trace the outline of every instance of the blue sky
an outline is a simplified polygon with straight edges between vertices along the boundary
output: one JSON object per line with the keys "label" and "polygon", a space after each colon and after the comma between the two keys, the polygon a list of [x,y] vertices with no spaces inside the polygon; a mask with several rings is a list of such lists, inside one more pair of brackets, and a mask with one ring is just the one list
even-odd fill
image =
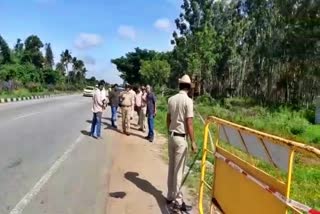
{"label": "blue sky", "polygon": [[114,66],[110,63],[110,59],[121,56],[137,47],[153,49],[160,51],[171,50],[170,40],[174,27],[174,19],[178,17],[180,10],[179,8],[182,0],[67,0],[0,0],[0,33],[12,48],[16,42],[17,38],[24,40],[27,36],[34,34],[39,36],[43,43],[50,43],[54,52],[56,63],[59,59],[60,53],[65,49],[71,50],[72,55],[84,60],[89,71],[87,75],[89,77],[93,75],[100,79],[104,79],[112,83],[116,82],[121,84],[122,80],[118,76],[119,74]]}

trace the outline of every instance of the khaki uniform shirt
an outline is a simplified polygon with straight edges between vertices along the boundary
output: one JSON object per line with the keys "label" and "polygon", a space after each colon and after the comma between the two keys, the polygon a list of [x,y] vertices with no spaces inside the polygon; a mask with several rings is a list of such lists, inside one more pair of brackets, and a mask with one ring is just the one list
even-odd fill
{"label": "khaki uniform shirt", "polygon": [[123,107],[131,107],[133,105],[134,95],[129,91],[130,92],[125,91],[123,92],[122,92],[120,96],[122,100],[121,104],[122,104]]}
{"label": "khaki uniform shirt", "polygon": [[181,90],[178,94],[173,96],[169,98],[168,105],[168,112],[170,116],[171,121],[169,129],[170,132],[174,132],[180,134],[187,134],[186,123],[186,119],[189,118],[193,118],[194,116],[193,107],[193,103],[192,99],[188,97],[187,92]]}

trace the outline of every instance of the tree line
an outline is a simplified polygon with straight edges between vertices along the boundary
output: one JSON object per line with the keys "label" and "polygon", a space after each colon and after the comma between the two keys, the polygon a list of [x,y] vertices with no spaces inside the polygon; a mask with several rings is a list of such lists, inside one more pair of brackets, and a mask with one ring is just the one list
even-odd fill
{"label": "tree line", "polygon": [[87,72],[84,62],[76,57],[73,57],[71,53],[68,49],[64,50],[60,55],[60,59],[56,64],[54,61],[54,56],[50,43],[43,43],[39,37],[35,35],[32,35],[26,38],[24,42],[20,39],[18,39],[12,50],[3,37],[0,34],[0,91],[12,90],[20,88],[26,88],[34,92],[42,91],[46,88],[52,90],[73,90],[80,89],[87,83],[95,84],[98,81],[93,77],[86,80],[85,76]]}
{"label": "tree line", "polygon": [[181,6],[181,12],[175,22],[176,26],[171,43],[174,47],[172,51],[163,53],[138,48],[122,57],[112,60],[126,81],[139,83],[150,82],[156,85],[166,85],[170,87],[176,87],[177,80],[182,74],[187,73],[196,81],[202,94],[206,93],[219,98],[229,96],[251,97],[263,103],[307,104],[312,102],[320,91],[320,1],[306,0],[222,0],[218,1],[210,0],[184,0]]}

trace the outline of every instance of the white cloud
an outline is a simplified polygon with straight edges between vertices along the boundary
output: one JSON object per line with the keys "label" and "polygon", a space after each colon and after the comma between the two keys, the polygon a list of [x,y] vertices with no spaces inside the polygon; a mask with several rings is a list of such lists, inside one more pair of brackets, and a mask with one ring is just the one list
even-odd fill
{"label": "white cloud", "polygon": [[126,39],[135,40],[136,36],[136,32],[134,28],[132,26],[122,25],[118,27],[118,33],[121,37]]}
{"label": "white cloud", "polygon": [[156,20],[156,22],[154,23],[154,27],[160,30],[162,30],[168,32],[169,32],[172,26],[170,20],[167,18],[163,18]]}
{"label": "white cloud", "polygon": [[89,55],[85,56],[81,57],[81,58],[86,65],[95,65],[96,64],[96,60],[91,56],[87,56]]}
{"label": "white cloud", "polygon": [[87,33],[80,33],[78,37],[76,39],[74,43],[75,47],[78,49],[87,49],[101,45],[103,42],[103,40],[101,36],[97,34]]}

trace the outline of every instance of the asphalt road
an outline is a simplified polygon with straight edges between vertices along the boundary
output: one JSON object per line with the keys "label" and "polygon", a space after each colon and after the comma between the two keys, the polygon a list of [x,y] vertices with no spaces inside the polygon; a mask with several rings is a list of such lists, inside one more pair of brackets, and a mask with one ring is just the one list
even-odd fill
{"label": "asphalt road", "polygon": [[[4,104],[0,104],[0,214],[62,214],[66,213],[85,214],[105,213],[105,204],[108,178],[107,174],[111,164],[110,156],[112,141],[105,136],[103,140],[96,140],[86,135],[92,115],[91,110],[91,99],[76,95]],[[109,116],[109,111],[103,114]]]}

